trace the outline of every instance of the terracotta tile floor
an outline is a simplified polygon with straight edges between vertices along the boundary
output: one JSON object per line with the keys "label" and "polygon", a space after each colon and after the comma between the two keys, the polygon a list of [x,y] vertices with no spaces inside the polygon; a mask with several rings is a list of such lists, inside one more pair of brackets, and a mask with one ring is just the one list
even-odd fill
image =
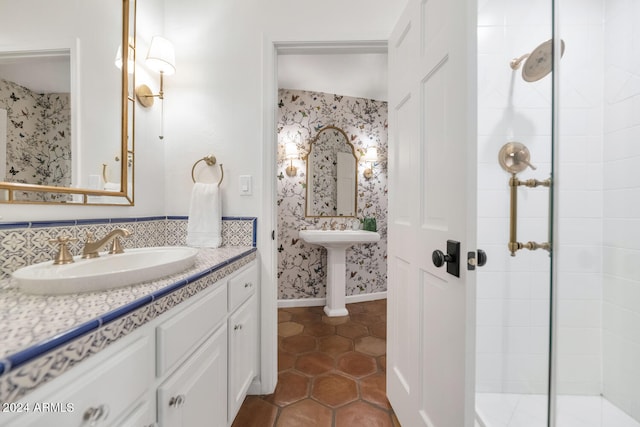
{"label": "terracotta tile floor", "polygon": [[400,427],[386,397],[386,299],[368,302],[347,304],[349,315],[342,317],[326,317],[322,307],[307,307],[283,308],[278,310],[279,355],[278,360],[279,378],[275,393],[264,396],[247,396],[234,422],[232,427],[378,427]]}

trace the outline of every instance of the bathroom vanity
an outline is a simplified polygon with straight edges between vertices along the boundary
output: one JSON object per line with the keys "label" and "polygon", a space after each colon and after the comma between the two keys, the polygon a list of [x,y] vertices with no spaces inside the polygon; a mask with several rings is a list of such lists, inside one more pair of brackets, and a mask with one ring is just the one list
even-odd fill
{"label": "bathroom vanity", "polygon": [[[231,424],[252,382],[258,373],[258,295],[259,279],[256,249],[248,247],[201,249],[195,266],[180,274],[158,281],[98,293],[74,294],[79,303],[77,312],[90,311],[91,320],[46,337],[39,337],[20,350],[0,358],[0,424],[9,427],[34,426],[164,426],[169,427],[226,426]],[[44,316],[53,309],[46,304],[65,303],[74,296],[56,297],[35,297],[20,295],[21,299],[35,298],[32,303],[41,306],[41,313],[34,312],[33,317]],[[113,308],[113,300],[124,302]],[[54,348],[45,352],[45,343]],[[27,361],[30,353],[39,355]],[[20,321],[28,323],[28,315]]]}

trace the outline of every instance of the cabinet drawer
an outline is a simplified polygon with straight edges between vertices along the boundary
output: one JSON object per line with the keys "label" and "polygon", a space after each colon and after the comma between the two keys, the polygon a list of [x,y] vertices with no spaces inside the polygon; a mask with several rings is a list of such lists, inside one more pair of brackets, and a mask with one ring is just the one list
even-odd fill
{"label": "cabinet drawer", "polygon": [[185,356],[191,353],[202,340],[218,327],[227,314],[227,286],[221,286],[186,308],[158,327],[156,331],[157,345],[157,363],[156,372],[157,376],[161,376],[173,368],[175,364]]}
{"label": "cabinet drawer", "polygon": [[[29,403],[32,412],[9,426],[49,427],[54,426],[84,427],[89,425],[101,426],[110,426],[113,421],[124,415],[133,402],[137,401],[148,389],[149,383],[153,377],[153,370],[149,361],[153,356],[153,341],[145,336],[133,341],[125,347],[119,345],[117,351],[112,351],[108,354],[101,354],[100,357],[104,357],[104,363],[97,364],[77,379],[49,396],[32,401],[29,396],[24,400]],[[43,407],[44,403],[55,406]],[[109,352],[108,347],[104,352]],[[35,405],[40,405],[39,410]]]}
{"label": "cabinet drawer", "polygon": [[233,278],[229,279],[228,283],[229,291],[229,312],[233,311],[250,296],[254,294],[258,285],[258,276],[257,265],[254,261],[249,267],[243,270]]}

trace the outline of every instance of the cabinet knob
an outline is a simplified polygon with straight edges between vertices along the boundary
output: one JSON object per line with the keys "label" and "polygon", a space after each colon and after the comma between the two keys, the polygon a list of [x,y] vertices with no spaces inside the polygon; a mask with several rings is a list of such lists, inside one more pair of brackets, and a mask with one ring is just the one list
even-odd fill
{"label": "cabinet knob", "polygon": [[249,288],[253,286],[254,285],[250,282],[246,282],[248,283],[245,283],[244,287],[247,288]]}
{"label": "cabinet knob", "polygon": [[237,324],[234,326],[234,330],[238,330],[242,329],[242,324]]}
{"label": "cabinet knob", "polygon": [[183,406],[186,401],[186,399],[185,395],[181,394],[180,395],[174,396],[170,398],[169,402],[169,406],[178,408],[182,406]]}
{"label": "cabinet knob", "polygon": [[91,426],[95,426],[99,422],[107,419],[109,412],[109,407],[103,404],[96,407],[91,407],[86,410],[83,415],[83,419],[89,422]]}

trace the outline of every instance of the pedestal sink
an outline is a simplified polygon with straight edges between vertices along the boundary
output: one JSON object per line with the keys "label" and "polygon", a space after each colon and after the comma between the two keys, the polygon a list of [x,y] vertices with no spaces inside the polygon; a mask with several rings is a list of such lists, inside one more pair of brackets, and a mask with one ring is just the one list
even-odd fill
{"label": "pedestal sink", "polygon": [[346,266],[345,253],[347,248],[355,244],[370,243],[379,241],[380,237],[379,233],[370,231],[360,230],[300,230],[299,237],[308,243],[324,246],[327,250],[327,303],[324,309],[325,313],[331,317],[349,315],[345,306],[346,282]]}

